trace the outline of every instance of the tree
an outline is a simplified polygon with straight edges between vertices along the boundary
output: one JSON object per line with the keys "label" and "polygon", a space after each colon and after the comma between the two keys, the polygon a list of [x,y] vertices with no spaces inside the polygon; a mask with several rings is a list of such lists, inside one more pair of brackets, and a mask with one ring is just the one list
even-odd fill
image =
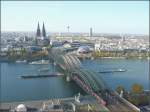
{"label": "tree", "polygon": [[118,85],[120,86],[117,86],[116,91],[118,91],[116,92],[120,94],[122,92],[120,91],[125,91],[124,87],[122,85]]}
{"label": "tree", "polygon": [[131,90],[132,93],[139,93],[143,92],[143,88],[142,85],[136,83],[132,85]]}

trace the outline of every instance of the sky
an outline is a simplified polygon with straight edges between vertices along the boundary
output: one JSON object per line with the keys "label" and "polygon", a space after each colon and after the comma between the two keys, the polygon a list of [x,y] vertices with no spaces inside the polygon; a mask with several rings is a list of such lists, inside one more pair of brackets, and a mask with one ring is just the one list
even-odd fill
{"label": "sky", "polygon": [[100,33],[119,33],[142,34],[149,34],[149,1],[93,1],[1,1],[1,30],[4,31],[36,31],[38,20],[41,28],[42,26],[43,21],[44,21],[47,33],[48,32],[67,32],[67,26],[70,26],[70,32],[89,32],[91,26],[93,28],[93,32]]}

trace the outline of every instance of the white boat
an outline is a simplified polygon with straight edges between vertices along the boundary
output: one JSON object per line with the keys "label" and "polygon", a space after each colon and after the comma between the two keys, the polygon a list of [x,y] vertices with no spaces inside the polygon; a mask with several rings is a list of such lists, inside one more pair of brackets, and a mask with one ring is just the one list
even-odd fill
{"label": "white boat", "polygon": [[43,68],[38,70],[40,72],[45,72],[49,71],[49,68]]}
{"label": "white boat", "polygon": [[28,64],[49,64],[49,60],[40,60],[38,61],[31,62]]}
{"label": "white boat", "polygon": [[28,61],[26,60],[17,60],[16,63],[26,63]]}

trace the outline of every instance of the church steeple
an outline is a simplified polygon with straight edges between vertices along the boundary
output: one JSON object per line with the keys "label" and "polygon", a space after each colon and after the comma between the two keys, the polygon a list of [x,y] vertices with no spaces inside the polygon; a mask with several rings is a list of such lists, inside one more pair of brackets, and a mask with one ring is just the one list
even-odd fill
{"label": "church steeple", "polygon": [[46,37],[46,32],[44,22],[43,22],[42,35],[44,37]]}
{"label": "church steeple", "polygon": [[41,37],[41,34],[39,22],[38,21],[37,33],[36,32],[36,37]]}

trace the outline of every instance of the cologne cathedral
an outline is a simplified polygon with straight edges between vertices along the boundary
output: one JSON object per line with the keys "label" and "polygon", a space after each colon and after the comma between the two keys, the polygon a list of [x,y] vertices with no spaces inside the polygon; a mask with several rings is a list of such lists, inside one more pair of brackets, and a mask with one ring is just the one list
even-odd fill
{"label": "cologne cathedral", "polygon": [[39,22],[38,23],[36,35],[36,45],[41,46],[45,46],[49,45],[49,41],[50,41],[46,34],[46,32],[44,22],[43,23],[42,31],[41,33]]}

